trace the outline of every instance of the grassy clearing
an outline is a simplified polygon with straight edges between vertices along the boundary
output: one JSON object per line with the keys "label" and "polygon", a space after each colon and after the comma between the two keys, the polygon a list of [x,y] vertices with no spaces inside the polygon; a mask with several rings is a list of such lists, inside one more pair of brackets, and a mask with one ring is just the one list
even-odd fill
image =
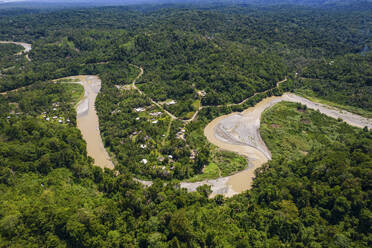
{"label": "grassy clearing", "polygon": [[66,91],[70,94],[73,101],[73,102],[77,104],[84,96],[84,87],[82,85],[78,84],[66,84],[65,87]]}
{"label": "grassy clearing", "polygon": [[213,156],[213,160],[218,166],[221,172],[221,176],[226,176],[231,175],[244,169],[245,169],[248,163],[246,159],[242,156],[236,154],[232,152],[224,151],[219,150],[219,149],[214,152]]}
{"label": "grassy clearing", "polygon": [[228,176],[245,169],[248,163],[245,158],[232,152],[222,151],[219,148],[215,147],[211,149],[211,161],[208,165],[204,167],[202,174],[197,175],[186,181],[193,182],[209,179],[215,179],[220,177],[224,177]]}
{"label": "grassy clearing", "polygon": [[209,179],[215,179],[219,177],[220,175],[220,171],[218,165],[212,162],[205,167],[204,166],[203,173],[201,174],[195,175],[195,176],[188,180],[186,181],[191,182],[195,182],[204,180]]}
{"label": "grassy clearing", "polygon": [[193,109],[196,111],[200,108],[201,104],[201,101],[199,100],[195,100],[192,104]]}
{"label": "grassy clearing", "polygon": [[316,111],[308,109],[304,110],[298,109],[299,104],[293,103],[283,102],[277,104],[263,113],[262,118],[260,131],[262,137],[273,155],[273,159],[294,160],[306,156],[306,154],[314,149],[325,147],[344,140],[346,135],[355,135],[357,128],[352,127],[343,122],[334,119],[326,116]]}

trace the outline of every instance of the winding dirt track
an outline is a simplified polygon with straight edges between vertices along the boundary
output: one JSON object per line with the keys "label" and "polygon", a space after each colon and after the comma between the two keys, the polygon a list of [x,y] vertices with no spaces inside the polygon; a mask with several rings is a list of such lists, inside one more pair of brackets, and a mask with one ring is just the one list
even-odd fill
{"label": "winding dirt track", "polygon": [[[138,76],[133,80],[132,85],[133,89],[137,90],[141,95],[147,95],[144,92],[139,89],[136,85],[137,80],[143,75],[144,71],[142,67],[137,67],[139,66],[131,65],[141,70]],[[179,119],[171,113],[165,109],[157,102],[151,98],[149,96],[149,99],[151,102],[152,103],[158,107],[174,120]]]}
{"label": "winding dirt track", "polygon": [[241,113],[234,113],[216,118],[206,126],[204,133],[208,141],[222,149],[234,152],[244,156],[248,158],[249,164],[248,168],[231,176],[223,177],[213,180],[207,180],[195,183],[181,183],[181,187],[188,189],[188,191],[195,191],[197,187],[205,184],[210,185],[213,192],[212,197],[217,194],[222,194],[227,197],[233,196],[251,188],[254,177],[254,171],[271,159],[271,153],[262,139],[259,132],[261,114],[267,109],[279,102],[284,101],[295,102],[303,104],[311,109],[318,110],[322,113],[328,116],[336,119],[340,118],[350,125],[362,128],[366,126],[372,129],[372,120],[352,113],[327,106],[323,104],[313,102],[305,98],[289,93],[279,97],[270,97],[263,100],[253,107],[249,108]]}
{"label": "winding dirt track", "polygon": [[[22,55],[23,53],[28,53],[31,50],[32,46],[31,44],[22,42],[6,41],[0,41],[0,44],[14,44],[22,46],[24,49],[24,51],[22,51],[16,54],[17,55]],[[29,54],[27,54],[25,55],[27,60],[30,61],[31,61],[31,60],[28,55]]]}

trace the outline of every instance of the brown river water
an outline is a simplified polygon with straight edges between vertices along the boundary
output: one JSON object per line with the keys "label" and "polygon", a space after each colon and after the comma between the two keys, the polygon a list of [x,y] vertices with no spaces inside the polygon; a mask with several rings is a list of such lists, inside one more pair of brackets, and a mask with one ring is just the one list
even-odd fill
{"label": "brown river water", "polygon": [[108,153],[104,147],[100,133],[99,126],[99,120],[96,112],[95,105],[95,101],[98,94],[101,88],[101,80],[96,76],[85,75],[83,76],[76,76],[65,78],[68,79],[75,79],[79,80],[77,83],[81,84],[84,88],[84,96],[81,100],[76,106],[77,116],[77,126],[80,130],[82,134],[83,138],[87,144],[87,151],[88,155],[94,159],[96,165],[102,168],[106,168],[113,169],[114,165]]}
{"label": "brown river water", "polygon": [[[263,100],[254,106],[240,113],[234,113],[219,117],[209,123],[204,130],[204,134],[211,143],[222,149],[234,152],[244,156],[248,159],[249,163],[248,168],[233,175],[212,180],[206,180],[194,183],[182,182],[181,187],[185,188],[189,191],[195,191],[197,187],[206,184],[211,186],[212,192],[211,197],[220,194],[229,197],[242,192],[251,188],[254,177],[254,171],[271,159],[271,153],[262,139],[259,132],[261,114],[268,108],[281,101],[297,102],[306,105],[308,108],[318,110],[329,117],[341,119],[350,125],[362,128],[366,126],[370,129],[372,128],[372,120],[343,110],[338,109],[322,104],[313,102],[305,98],[289,93],[279,97],[269,97]],[[77,79],[79,84],[84,87],[84,96],[76,106],[77,116],[77,125],[81,132],[83,137],[87,144],[87,154],[94,159],[96,165],[102,168],[114,169],[114,165],[103,144],[99,128],[99,120],[95,108],[95,100],[101,88],[101,80],[96,76],[82,75],[67,78],[72,79]],[[25,50],[17,54],[26,53],[26,58],[30,60],[27,53],[31,50],[33,45],[21,42],[5,41],[0,41],[0,43],[11,43],[23,46]],[[153,182],[136,180],[149,187]],[[141,67],[141,72],[138,77],[133,81],[134,87],[136,79],[142,75],[143,71]]]}

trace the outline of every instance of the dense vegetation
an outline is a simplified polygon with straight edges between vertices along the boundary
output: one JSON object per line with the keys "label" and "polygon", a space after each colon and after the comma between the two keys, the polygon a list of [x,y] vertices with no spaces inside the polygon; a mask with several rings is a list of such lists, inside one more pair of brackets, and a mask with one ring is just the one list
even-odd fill
{"label": "dense vegetation", "polygon": [[[302,86],[299,92],[302,93],[320,98],[346,106],[350,106],[372,112],[372,58],[371,53],[366,53],[368,54],[347,55],[333,59],[335,60],[328,60],[312,65],[305,69],[303,74],[305,78],[300,83]],[[355,112],[362,112],[360,111],[354,111]]]}
{"label": "dense vegetation", "polygon": [[[125,89],[113,87],[103,88],[104,94],[100,94],[96,104],[101,120],[100,128],[105,144],[116,158],[118,171],[123,171],[123,167],[128,169],[139,177],[147,179],[159,177],[165,179],[181,179],[188,178],[200,173],[204,166],[214,167],[211,177],[216,177],[220,175],[226,175],[244,168],[246,164],[246,160],[236,155],[224,156],[224,152],[219,151],[207,142],[202,133],[201,123],[186,127],[182,121],[172,119],[161,109],[150,102],[148,98],[129,87]],[[109,80],[106,76],[111,77],[111,73],[103,75],[103,80]]]}
{"label": "dense vegetation", "polygon": [[144,84],[139,86],[150,96],[158,101],[164,101],[168,99],[175,99],[178,103],[170,109],[178,116],[187,117],[187,113],[193,112],[192,104],[198,97],[197,92],[202,90],[207,94],[202,100],[202,105],[217,105],[227,103],[237,103],[257,92],[263,91],[275,87],[276,83],[284,78],[286,74],[286,68],[277,56],[262,52],[257,52],[246,46],[207,36],[193,35],[177,32],[163,33],[150,36],[138,36],[135,45],[146,51],[140,58],[145,62],[139,61],[147,70],[143,79]]}
{"label": "dense vegetation", "polygon": [[[160,180],[145,190],[123,173],[117,176],[110,172],[93,167],[85,156],[84,143],[75,127],[48,123],[44,120],[32,120],[14,116],[9,120],[2,120],[2,156],[0,226],[2,247],[14,246],[33,247],[45,246],[58,247],[70,246],[99,247],[139,246],[144,247],[206,247],[278,247],[282,246],[299,247],[369,247],[371,230],[370,187],[372,133],[352,127],[309,110],[290,103],[278,105],[266,113],[263,122],[265,139],[278,141],[270,144],[274,160],[258,171],[254,189],[231,199],[218,198],[207,200],[208,188],[202,188],[196,193],[188,194],[172,183],[165,185]],[[20,147],[22,157],[14,145],[18,142],[9,131],[11,125],[19,125],[23,140],[28,145]],[[281,152],[287,147],[287,143],[294,151],[307,150],[309,155],[300,154],[287,158]],[[43,151],[51,155],[39,157],[32,150]],[[70,149],[70,156],[64,156],[63,149]],[[38,137],[48,131],[51,136],[44,135],[41,142]],[[296,141],[307,139],[310,145]],[[291,116],[286,120],[282,119],[282,115]],[[18,166],[28,161],[27,166]],[[2,98],[3,107],[7,100]]]}
{"label": "dense vegetation", "polygon": [[1,53],[0,62],[0,76],[10,70],[17,66],[18,66],[24,62],[25,62],[25,60],[24,56],[16,56],[16,54],[17,54],[23,50],[23,47],[17,45],[11,44],[1,44],[0,42],[0,55]]}
{"label": "dense vegetation", "polygon": [[[43,12],[13,11],[0,14],[0,39],[31,42],[30,63],[21,55],[14,55],[22,49],[16,45],[0,44],[0,91],[17,90],[0,95],[0,247],[350,247],[372,247],[371,181],[372,173],[372,135],[370,131],[351,127],[344,123],[291,103],[281,103],[264,113],[261,132],[273,155],[273,160],[256,171],[253,189],[229,199],[219,196],[209,200],[210,188],[203,186],[192,194],[179,187],[179,180],[198,180],[229,175],[246,167],[246,159],[235,154],[221,151],[207,142],[203,134],[204,126],[215,117],[235,111],[241,111],[266,97],[292,91],[338,104],[369,116],[371,111],[371,53],[362,48],[371,43],[369,28],[372,23],[371,3],[361,3],[352,7],[329,9],[288,6],[261,8],[243,5],[210,5],[206,7],[113,7]],[[75,103],[81,98],[82,86],[66,83],[52,84],[49,80],[78,74],[96,74],[102,79],[102,88],[96,102],[103,141],[116,165],[114,172],[93,166],[92,158],[87,157],[86,145],[76,125]],[[138,66],[144,67],[144,75],[138,79],[137,85],[144,95],[130,85],[139,72]],[[141,179],[153,179],[153,185],[145,189],[132,176]],[[196,120],[185,122],[199,110]],[[242,105],[227,105],[247,99]],[[288,77],[278,88],[276,82]],[[165,110],[176,116],[175,120]]]}

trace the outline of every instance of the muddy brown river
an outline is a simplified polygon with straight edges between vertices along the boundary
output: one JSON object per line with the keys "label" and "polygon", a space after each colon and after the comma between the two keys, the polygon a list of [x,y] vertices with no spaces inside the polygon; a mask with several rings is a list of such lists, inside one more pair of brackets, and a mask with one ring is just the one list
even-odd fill
{"label": "muddy brown river", "polygon": [[77,116],[77,126],[80,130],[82,134],[83,138],[87,144],[87,151],[88,155],[94,159],[94,164],[102,168],[106,168],[113,169],[114,165],[108,153],[104,147],[100,133],[99,126],[99,120],[96,112],[95,105],[95,101],[98,94],[101,88],[101,80],[96,76],[86,75],[81,76],[76,76],[65,78],[66,79],[70,79],[79,80],[75,83],[81,84],[84,88],[84,96],[81,100],[76,106]]}
{"label": "muddy brown river", "polygon": [[[209,142],[224,150],[235,152],[246,157],[249,162],[248,168],[233,175],[212,180],[206,180],[194,183],[182,182],[180,187],[185,188],[189,191],[195,191],[197,187],[206,184],[211,186],[212,192],[211,197],[220,194],[229,197],[242,192],[251,188],[254,177],[254,171],[271,159],[271,153],[262,139],[259,132],[260,122],[262,112],[279,102],[283,101],[296,102],[306,105],[308,108],[318,110],[322,113],[332,118],[341,119],[350,125],[362,128],[366,126],[370,129],[372,128],[372,120],[349,112],[318,103],[313,102],[305,98],[289,93],[279,97],[270,97],[263,100],[254,106],[240,113],[234,113],[219,117],[209,123],[205,128],[204,133]],[[101,80],[96,76],[84,75],[80,76],[68,77],[68,79],[77,79],[79,84],[84,87],[84,96],[76,106],[77,116],[77,125],[81,132],[83,137],[87,144],[87,154],[94,159],[96,165],[102,168],[114,169],[114,165],[103,144],[99,128],[99,120],[95,108],[95,100],[101,88]],[[0,41],[0,43],[11,43],[23,46],[24,51],[17,54],[28,53],[31,49],[31,44],[9,41]],[[136,180],[149,187],[153,182]],[[134,80],[133,85],[135,86],[135,80],[143,74],[142,67],[139,76]],[[26,58],[30,60],[27,54]]]}

